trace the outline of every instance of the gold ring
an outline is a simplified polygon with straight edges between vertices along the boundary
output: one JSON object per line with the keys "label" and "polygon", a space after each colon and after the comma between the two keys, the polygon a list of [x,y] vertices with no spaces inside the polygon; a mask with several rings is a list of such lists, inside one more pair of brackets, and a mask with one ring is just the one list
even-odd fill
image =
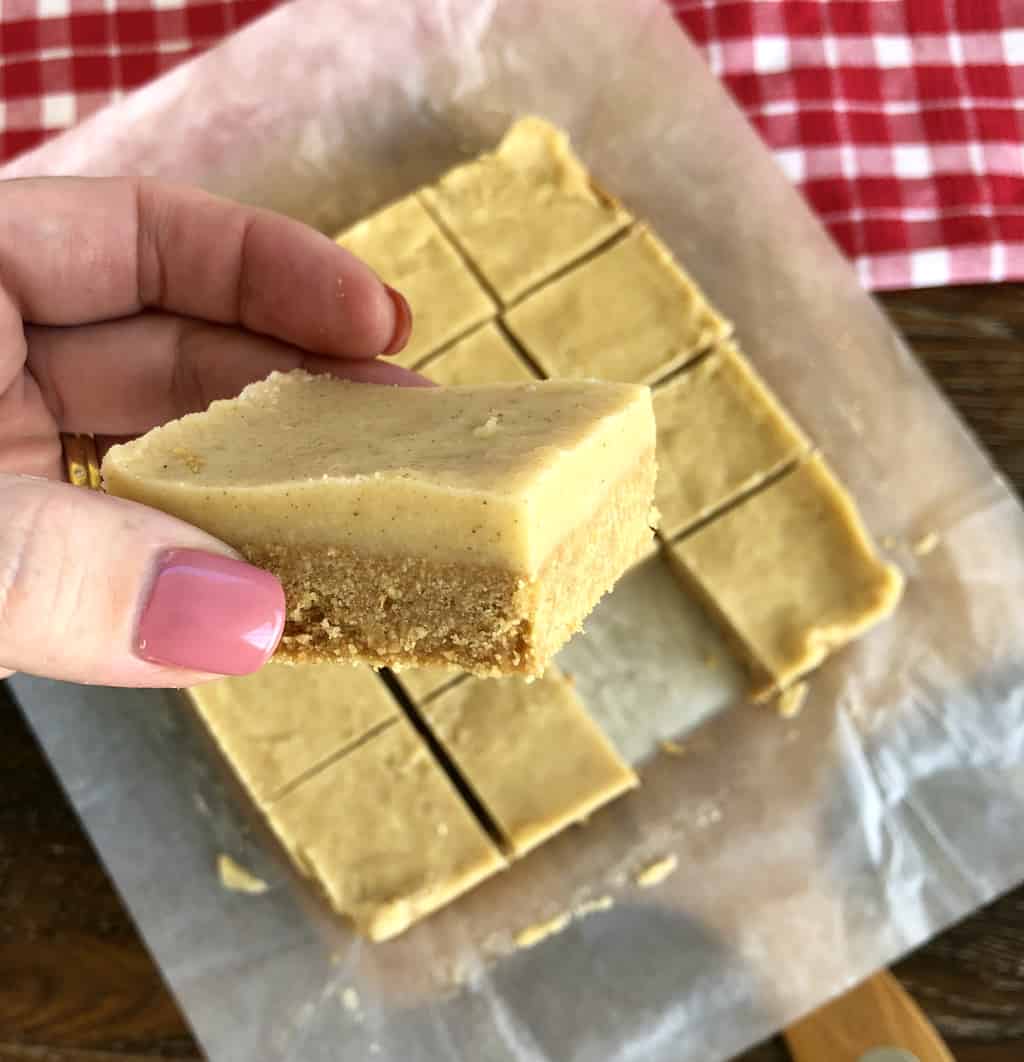
{"label": "gold ring", "polygon": [[66,474],[69,482],[75,486],[96,490],[101,490],[100,467],[94,438],[90,435],[62,433],[61,438]]}

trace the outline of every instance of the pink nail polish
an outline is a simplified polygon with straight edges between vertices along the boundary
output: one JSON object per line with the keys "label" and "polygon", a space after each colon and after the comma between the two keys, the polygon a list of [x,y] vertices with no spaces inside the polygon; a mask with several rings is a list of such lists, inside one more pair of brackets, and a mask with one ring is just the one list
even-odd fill
{"label": "pink nail polish", "polygon": [[150,596],[143,610],[136,637],[136,652],[141,658],[159,664],[226,675],[244,675],[256,670],[274,653],[285,623],[285,599],[282,587],[274,576],[249,564],[225,556],[194,550],[170,550],[160,558]]}
{"label": "pink nail polish", "polygon": [[392,336],[387,346],[382,352],[382,356],[391,356],[398,353],[405,347],[411,333],[412,323],[412,313],[408,302],[402,294],[389,286],[384,285],[393,304],[395,313],[395,321]]}

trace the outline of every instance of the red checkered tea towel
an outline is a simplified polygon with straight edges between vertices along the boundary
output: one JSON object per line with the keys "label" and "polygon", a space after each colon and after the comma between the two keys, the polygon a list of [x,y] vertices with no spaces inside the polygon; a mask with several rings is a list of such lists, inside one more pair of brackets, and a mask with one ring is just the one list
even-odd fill
{"label": "red checkered tea towel", "polygon": [[876,289],[1024,279],[1024,0],[673,0],[674,11],[785,169],[857,266],[863,285]]}
{"label": "red checkered tea towel", "polygon": [[105,104],[206,49],[247,22],[276,6],[279,0],[0,0],[0,163],[83,120]]}
{"label": "red checkered tea towel", "polygon": [[[666,0],[787,171],[855,264],[865,286],[875,289],[1024,278],[1024,0]],[[0,0],[0,160],[7,159],[89,115],[101,105],[205,48],[274,5],[278,0]]]}

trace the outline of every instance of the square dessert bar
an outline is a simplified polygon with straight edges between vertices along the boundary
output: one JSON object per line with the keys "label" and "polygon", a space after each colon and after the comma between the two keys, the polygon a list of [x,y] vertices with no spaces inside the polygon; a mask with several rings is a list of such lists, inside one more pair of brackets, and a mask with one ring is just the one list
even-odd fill
{"label": "square dessert bar", "polygon": [[657,427],[659,470],[655,501],[661,517],[659,532],[663,539],[671,539],[754,488],[810,451],[810,444],[733,343],[726,343],[700,362],[654,391],[654,405]]}
{"label": "square dessert bar", "polygon": [[400,708],[378,676],[369,668],[343,668],[327,663],[302,664],[294,667],[272,662],[248,676],[218,680],[190,689],[189,697],[232,768],[256,801],[269,801],[339,753],[400,714]]}
{"label": "square dessert bar", "polygon": [[621,206],[595,186],[589,174],[572,152],[566,134],[538,117],[525,117],[512,126],[496,149],[448,172],[439,182],[421,192],[423,201],[453,237],[486,282],[505,306],[593,249],[627,225],[631,219]]}
{"label": "square dessert bar", "polygon": [[774,483],[670,547],[670,555],[683,577],[717,613],[751,662],[763,695],[787,686],[820,664],[831,651],[852,640],[893,611],[901,595],[903,580],[897,570],[880,560],[851,500],[820,457],[814,456]]}
{"label": "square dessert bar", "polygon": [[681,366],[725,336],[730,326],[716,314],[692,280],[678,268],[665,246],[646,229],[637,228],[610,247],[536,291],[503,314],[507,327],[548,377],[590,377],[639,383],[651,383]]}
{"label": "square dessert bar", "polygon": [[617,579],[648,549],[655,474],[655,429],[650,393],[646,388],[599,382],[546,381],[461,388],[401,388],[356,384],[297,371],[252,384],[237,398],[220,402],[109,450],[102,466],[106,490],[178,516],[231,544],[253,563],[274,572],[284,585],[289,615],[278,655],[291,660],[343,659],[381,665],[452,667],[483,675],[515,673],[537,675]]}
{"label": "square dessert bar", "polygon": [[216,740],[224,756],[269,823],[299,871],[314,880],[336,910],[374,940],[391,937],[506,865],[503,855],[459,795],[456,788],[408,722],[384,682],[369,668],[323,663],[292,666],[271,663],[252,675],[212,682],[187,691],[190,699]]}
{"label": "square dessert bar", "polygon": [[383,680],[369,668],[330,663],[287,665],[271,663],[253,675],[212,682],[187,691],[191,702],[300,873],[314,881],[334,908],[373,940],[391,938],[506,865],[506,857],[519,858],[557,832],[637,785],[637,778],[586,714],[568,681],[553,669],[534,684],[521,679],[482,680],[452,673],[409,671],[407,689],[416,691],[418,722],[445,752],[440,758],[410,723]]}
{"label": "square dessert bar", "polygon": [[433,381],[444,386],[464,386],[490,383],[525,382],[538,378],[508,339],[498,324],[489,322],[456,342],[439,355],[420,366],[418,371]]}
{"label": "square dessert bar", "polygon": [[375,941],[391,938],[504,867],[505,860],[411,724],[402,717],[273,803],[266,812],[272,828],[300,871],[316,882],[335,910],[351,919],[360,931]]}
{"label": "square dessert bar", "polygon": [[337,242],[367,263],[386,282],[402,292],[410,304],[413,317],[412,333],[406,348],[391,360],[406,367],[412,367],[442,346],[496,314],[495,304],[443,232],[414,194],[392,204],[356,224],[336,238]]}
{"label": "square dessert bar", "polygon": [[590,718],[566,678],[553,669],[532,683],[516,678],[493,680],[469,678],[453,685],[425,703],[419,710],[455,765],[496,824],[514,856],[522,856],[568,826],[581,821],[598,808],[638,784],[637,777]]}

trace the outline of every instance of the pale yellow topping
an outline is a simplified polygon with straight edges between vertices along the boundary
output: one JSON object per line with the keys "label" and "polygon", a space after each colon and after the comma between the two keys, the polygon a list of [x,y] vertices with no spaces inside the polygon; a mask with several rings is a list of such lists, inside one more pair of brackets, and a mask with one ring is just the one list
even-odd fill
{"label": "pale yellow topping", "polygon": [[403,720],[362,745],[282,798],[268,812],[273,828],[298,865],[317,880],[336,910],[351,917],[360,929],[375,940],[388,939],[504,866],[502,855],[484,833],[453,786],[411,727]]}
{"label": "pale yellow topping", "polygon": [[506,324],[540,368],[550,377],[597,378],[642,383],[655,381],[725,336],[729,326],[715,314],[698,288],[675,264],[666,248],[646,230],[639,230],[531,295],[504,315]]}
{"label": "pale yellow topping", "polygon": [[583,166],[572,153],[566,134],[538,117],[526,117],[512,126],[496,150],[450,171],[435,186],[422,190],[424,201],[459,242],[492,289],[507,303],[603,242],[629,222],[629,216],[613,200],[596,189]]}
{"label": "pale yellow topping", "polygon": [[397,716],[399,709],[384,684],[369,668],[334,663],[289,665],[270,663],[251,675],[217,680],[191,689],[188,694],[236,773],[257,800],[269,800],[287,786],[382,723]]}
{"label": "pale yellow topping", "polygon": [[890,613],[900,598],[903,582],[899,573],[878,558],[852,502],[820,457],[814,457],[780,480],[671,547],[671,553],[709,597],[749,652],[781,687],[818,665],[832,649],[844,644]]}
{"label": "pale yellow topping", "polygon": [[384,281],[400,291],[409,302],[413,318],[412,332],[408,344],[400,354],[389,360],[411,367],[462,333],[494,315],[494,303],[417,197],[412,195],[393,204],[361,221],[337,237],[337,242],[368,264]]}
{"label": "pale yellow topping", "polygon": [[521,679],[469,679],[436,696],[421,711],[450,756],[496,822],[517,855],[522,855],[566,826],[585,818],[590,812],[637,784],[636,776],[585,712],[569,681],[552,669],[531,684]]}
{"label": "pale yellow topping", "polygon": [[488,323],[421,367],[420,371],[430,379],[444,386],[462,386],[510,382],[526,382],[535,378],[532,372],[497,325]]}
{"label": "pale yellow topping", "polygon": [[655,392],[654,403],[658,434],[658,473],[656,503],[661,515],[660,532],[669,539],[774,474],[809,449],[809,443],[735,347],[729,343]]}
{"label": "pale yellow topping", "polygon": [[[102,467],[107,491],[177,515],[239,548],[262,544],[357,549],[369,553],[501,566],[531,578],[562,539],[591,516],[620,477],[654,446],[654,421],[648,389],[591,382],[548,381],[469,388],[399,388],[350,383],[297,371],[248,386],[238,399],[214,402],[206,412],[187,416],[110,450]],[[169,455],[182,446],[203,460],[195,473]],[[494,417],[494,432],[475,431]]]}

